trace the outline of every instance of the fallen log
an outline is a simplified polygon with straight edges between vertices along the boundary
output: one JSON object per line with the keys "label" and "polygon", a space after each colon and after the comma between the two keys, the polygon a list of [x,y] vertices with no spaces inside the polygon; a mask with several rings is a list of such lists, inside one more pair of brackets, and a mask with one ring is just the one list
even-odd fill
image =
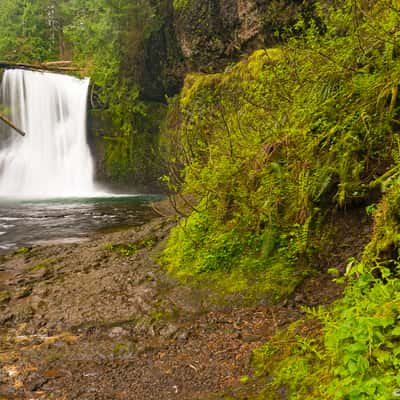
{"label": "fallen log", "polygon": [[22,136],[25,136],[26,134],[26,133],[14,125],[9,119],[4,116],[0,114],[0,120],[2,121],[9,126],[18,133]]}
{"label": "fallen log", "polygon": [[38,71],[58,72],[61,73],[76,72],[81,70],[80,68],[69,66],[62,66],[63,64],[65,65],[70,62],[63,61],[60,65],[55,62],[53,63],[36,64],[16,63],[4,61],[0,61],[0,69],[20,69]]}
{"label": "fallen log", "polygon": [[71,66],[72,65],[72,61],[68,60],[61,60],[57,61],[51,61],[43,63],[43,65],[51,67],[54,66],[58,67],[62,67]]}

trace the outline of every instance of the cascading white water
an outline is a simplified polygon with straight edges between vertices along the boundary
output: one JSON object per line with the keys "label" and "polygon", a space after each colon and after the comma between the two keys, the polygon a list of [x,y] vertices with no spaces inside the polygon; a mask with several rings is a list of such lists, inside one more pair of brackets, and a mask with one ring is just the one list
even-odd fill
{"label": "cascading white water", "polygon": [[86,138],[86,107],[89,79],[82,80],[72,77],[58,74],[16,70],[7,70],[4,75],[1,90],[0,99],[3,106],[10,110],[10,119],[27,134],[24,138],[14,132],[9,134],[9,141],[0,150],[0,196],[11,197],[81,197],[94,195],[96,191],[93,178],[94,174],[94,165]]}

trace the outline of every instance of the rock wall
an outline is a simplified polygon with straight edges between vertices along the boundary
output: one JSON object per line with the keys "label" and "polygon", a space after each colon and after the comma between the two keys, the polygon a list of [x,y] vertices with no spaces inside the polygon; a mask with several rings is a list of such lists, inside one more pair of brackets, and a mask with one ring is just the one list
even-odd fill
{"label": "rock wall", "polygon": [[157,5],[159,13],[163,21],[161,29],[151,35],[144,45],[143,58],[141,66],[140,77],[143,99],[163,101],[166,95],[171,96],[179,92],[186,74],[193,71],[213,73],[222,70],[228,65],[257,49],[276,45],[282,38],[282,32],[296,22],[296,16],[299,12],[306,15],[312,7],[313,1],[301,0],[233,0],[160,0]]}

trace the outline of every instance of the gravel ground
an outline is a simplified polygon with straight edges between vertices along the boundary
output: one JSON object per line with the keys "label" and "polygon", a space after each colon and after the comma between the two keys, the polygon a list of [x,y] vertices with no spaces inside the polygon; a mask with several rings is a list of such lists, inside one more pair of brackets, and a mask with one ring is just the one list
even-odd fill
{"label": "gravel ground", "polygon": [[[141,227],[122,232],[98,235],[87,242],[36,247],[21,254],[8,254],[0,259],[0,399],[158,400],[224,398],[223,393],[234,391],[240,384],[240,377],[251,373],[250,360],[252,350],[264,343],[280,328],[302,316],[301,306],[329,303],[339,296],[342,289],[323,273],[307,279],[291,298],[273,306],[256,304],[248,306],[226,302],[215,302],[213,289],[180,283],[165,273],[155,262],[173,222],[166,217],[155,219]],[[362,236],[350,221],[337,235],[350,238],[341,240],[341,249],[336,246],[337,252],[331,251],[330,263],[341,265],[348,252],[352,254],[365,243],[369,230]],[[132,255],[123,255],[117,246],[135,242],[138,250]]]}

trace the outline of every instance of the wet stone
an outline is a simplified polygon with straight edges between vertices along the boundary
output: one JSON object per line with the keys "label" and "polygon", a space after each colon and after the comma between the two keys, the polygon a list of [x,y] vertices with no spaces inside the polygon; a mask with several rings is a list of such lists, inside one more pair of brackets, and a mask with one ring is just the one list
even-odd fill
{"label": "wet stone", "polygon": [[32,288],[33,287],[26,286],[19,288],[15,293],[15,298],[17,299],[21,299],[30,296],[32,292]]}
{"label": "wet stone", "polygon": [[175,334],[178,330],[178,328],[176,325],[172,324],[168,324],[167,326],[162,329],[161,328],[160,335],[161,336],[165,338],[170,338],[175,335]]}
{"label": "wet stone", "polygon": [[9,292],[7,291],[0,291],[0,305],[3,304],[8,303],[10,301],[11,297]]}
{"label": "wet stone", "polygon": [[38,390],[44,385],[48,382],[48,379],[36,373],[32,373],[34,374],[29,375],[26,380],[25,383],[26,388],[30,391],[34,392]]}
{"label": "wet stone", "polygon": [[121,327],[115,327],[111,329],[108,336],[112,338],[117,337],[123,336],[127,334],[127,331]]}
{"label": "wet stone", "polygon": [[187,341],[189,337],[189,333],[187,332],[183,332],[181,333],[177,336],[177,340],[181,342],[185,342]]}

